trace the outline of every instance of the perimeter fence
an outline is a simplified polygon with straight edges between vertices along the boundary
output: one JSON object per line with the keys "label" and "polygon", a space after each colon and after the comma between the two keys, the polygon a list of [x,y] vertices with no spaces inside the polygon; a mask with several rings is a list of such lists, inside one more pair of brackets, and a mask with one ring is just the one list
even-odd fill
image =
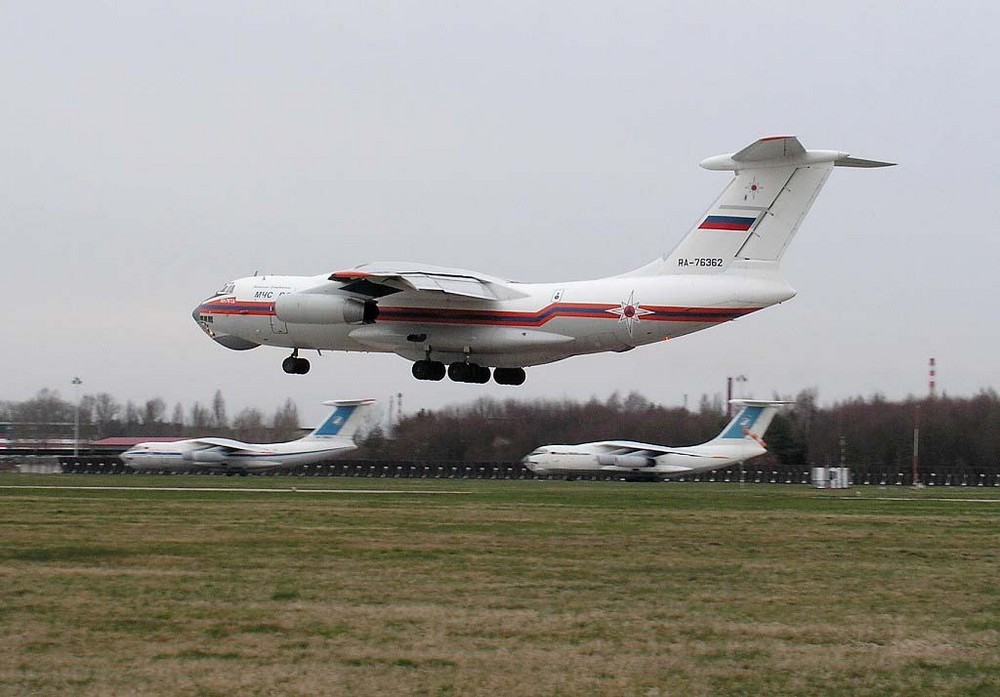
{"label": "perimeter fence", "polygon": [[[522,480],[537,479],[566,479],[566,476],[537,476],[519,462],[482,462],[464,463],[417,461],[378,461],[342,459],[325,463],[297,466],[285,470],[268,472],[263,475],[381,478]],[[750,465],[741,469],[737,467],[679,477],[672,481],[716,482],[725,483],[810,484],[810,467],[806,465],[782,465],[763,467]],[[1000,487],[1000,469],[965,466],[936,466],[921,469],[917,481],[926,486],[975,486]],[[895,467],[862,466],[851,469],[852,483],[856,485],[909,486],[913,484],[912,472]],[[61,471],[66,473],[109,474],[122,474],[133,472],[116,458],[107,456],[60,457]],[[613,474],[580,475],[573,478],[583,480],[615,480],[631,478],[643,479],[641,472],[632,477]]]}

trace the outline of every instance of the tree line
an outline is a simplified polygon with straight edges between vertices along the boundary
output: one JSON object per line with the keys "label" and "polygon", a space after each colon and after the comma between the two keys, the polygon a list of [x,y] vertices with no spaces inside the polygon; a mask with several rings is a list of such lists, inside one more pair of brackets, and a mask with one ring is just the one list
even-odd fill
{"label": "tree line", "polygon": [[[604,400],[499,400],[484,397],[468,404],[418,412],[404,417],[388,429],[373,421],[359,439],[357,458],[441,461],[516,461],[540,445],[618,439],[681,446],[702,442],[715,436],[727,422],[721,398],[703,397],[696,411],[659,405],[634,392],[624,396],[615,394]],[[836,465],[840,463],[908,469],[912,457],[914,430],[919,425],[921,462],[932,466],[1000,468],[1000,395],[988,388],[971,397],[941,397],[890,401],[879,395],[853,398],[820,407],[816,390],[805,390],[790,398],[796,403],[778,414],[765,437],[770,452],[759,463],[775,462],[790,465]],[[94,439],[112,436],[197,436],[210,434],[257,442],[285,440],[299,436],[299,413],[291,398],[268,417],[259,408],[247,407],[229,419],[221,390],[207,403],[196,402],[187,409],[178,403],[169,411],[161,398],[122,403],[107,393],[83,396],[80,401],[81,438]],[[20,402],[0,401],[0,421],[9,425],[6,437],[39,438],[65,432],[73,422],[76,405],[45,388],[31,399]]]}
{"label": "tree line", "polygon": [[[727,422],[720,399],[703,398],[697,411],[660,406],[633,392],[623,398],[616,394],[604,401],[532,401],[481,399],[467,405],[417,413],[398,422],[390,438],[375,428],[364,441],[361,455],[380,458],[458,461],[515,461],[540,445],[577,443],[598,440],[630,440],[675,446],[693,445],[713,438]],[[1000,468],[1000,396],[990,388],[968,398],[939,397],[891,402],[880,396],[852,398],[821,408],[816,390],[805,390],[793,397],[774,397],[796,402],[778,414],[765,436],[769,451],[758,464],[836,466],[842,461],[849,466],[886,467],[908,470],[912,460],[914,429],[919,425],[920,461],[928,466]]]}
{"label": "tree line", "polygon": [[[247,441],[264,442],[288,439],[297,436],[299,425],[298,408],[290,398],[268,418],[259,408],[246,407],[230,419],[227,413],[226,403],[221,391],[217,390],[208,405],[197,401],[188,408],[177,402],[169,413],[165,401],[157,396],[140,403],[127,400],[124,404],[108,393],[86,394],[79,399],[80,439],[95,440],[111,437],[190,437],[211,433],[215,435],[232,437]],[[33,398],[20,402],[0,401],[0,420],[5,426],[5,437],[42,440],[70,436],[77,413],[77,404],[61,398],[57,391],[46,388],[39,391]]]}

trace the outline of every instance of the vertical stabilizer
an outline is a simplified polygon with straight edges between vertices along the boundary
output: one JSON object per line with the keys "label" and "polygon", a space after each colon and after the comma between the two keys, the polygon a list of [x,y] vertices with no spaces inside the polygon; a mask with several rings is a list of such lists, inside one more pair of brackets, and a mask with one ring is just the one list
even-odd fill
{"label": "vertical stabilizer", "polygon": [[734,171],[735,176],[714,203],[682,240],[668,255],[627,275],[688,274],[723,274],[736,260],[778,263],[834,166],[867,167],[887,166],[891,163],[852,158],[844,152],[806,150],[795,136],[775,136],[761,139],[736,153],[706,159],[700,165],[706,169]]}
{"label": "vertical stabilizer", "polygon": [[794,403],[787,401],[770,401],[735,399],[729,403],[740,406],[739,411],[716,438],[708,442],[715,443],[730,441],[741,441],[746,438],[751,438],[763,446],[763,436],[777,412],[779,407]]}
{"label": "vertical stabilizer", "polygon": [[336,400],[323,402],[323,405],[335,407],[325,420],[315,429],[304,439],[318,439],[335,437],[342,438],[352,438],[364,424],[375,402],[375,399],[355,399],[351,400]]}

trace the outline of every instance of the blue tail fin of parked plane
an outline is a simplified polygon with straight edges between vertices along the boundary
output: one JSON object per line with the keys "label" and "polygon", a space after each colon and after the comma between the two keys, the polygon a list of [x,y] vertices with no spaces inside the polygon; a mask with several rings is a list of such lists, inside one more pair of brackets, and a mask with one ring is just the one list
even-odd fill
{"label": "blue tail fin of parked plane", "polygon": [[352,438],[364,422],[375,400],[371,399],[354,399],[352,400],[336,400],[323,402],[325,405],[334,407],[334,409],[323,422],[306,437],[311,439],[335,437],[346,438]]}
{"label": "blue tail fin of parked plane", "polygon": [[740,440],[749,436],[755,439],[761,439],[780,406],[793,403],[785,401],[772,401],[736,399],[730,403],[741,408],[714,441],[733,440]]}

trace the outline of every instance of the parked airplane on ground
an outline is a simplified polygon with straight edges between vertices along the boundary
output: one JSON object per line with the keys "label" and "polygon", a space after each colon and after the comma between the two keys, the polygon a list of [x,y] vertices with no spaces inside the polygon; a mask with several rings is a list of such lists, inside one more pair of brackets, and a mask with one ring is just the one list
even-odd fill
{"label": "parked airplane on ground", "polygon": [[780,401],[732,400],[732,404],[741,406],[740,410],[718,436],[704,444],[682,447],[671,447],[628,441],[605,441],[571,445],[551,445],[540,447],[523,458],[522,463],[534,473],[573,476],[592,474],[619,474],[626,478],[641,479],[662,479],[723,468],[767,453],[763,436],[779,406],[792,403]]}
{"label": "parked airplane on ground", "polygon": [[125,464],[140,471],[156,470],[173,471],[219,471],[243,474],[323,461],[335,454],[355,449],[354,435],[364,423],[375,401],[371,399],[325,401],[324,404],[335,408],[321,425],[302,438],[288,442],[261,444],[246,443],[226,438],[207,437],[169,442],[151,442],[141,443],[120,455]]}
{"label": "parked airplane on ground", "polygon": [[282,365],[286,373],[306,374],[310,366],[299,350],[391,351],[413,362],[412,373],[417,379],[483,383],[493,381],[514,386],[525,381],[524,367],[557,361],[575,355],[609,351],[620,352],[705,329],[792,298],[796,294],[779,271],[779,261],[833,167],[883,167],[890,163],[858,159],[837,151],[806,151],[794,136],[763,138],[736,153],[710,158],[700,164],[708,170],[732,170],[736,174],[713,205],[670,253],[630,272],[598,280],[521,284],[470,271],[409,263],[373,263],[317,276],[252,276],[228,283],[194,309],[193,318],[212,339],[229,349],[246,350],[265,344],[293,349]]}

